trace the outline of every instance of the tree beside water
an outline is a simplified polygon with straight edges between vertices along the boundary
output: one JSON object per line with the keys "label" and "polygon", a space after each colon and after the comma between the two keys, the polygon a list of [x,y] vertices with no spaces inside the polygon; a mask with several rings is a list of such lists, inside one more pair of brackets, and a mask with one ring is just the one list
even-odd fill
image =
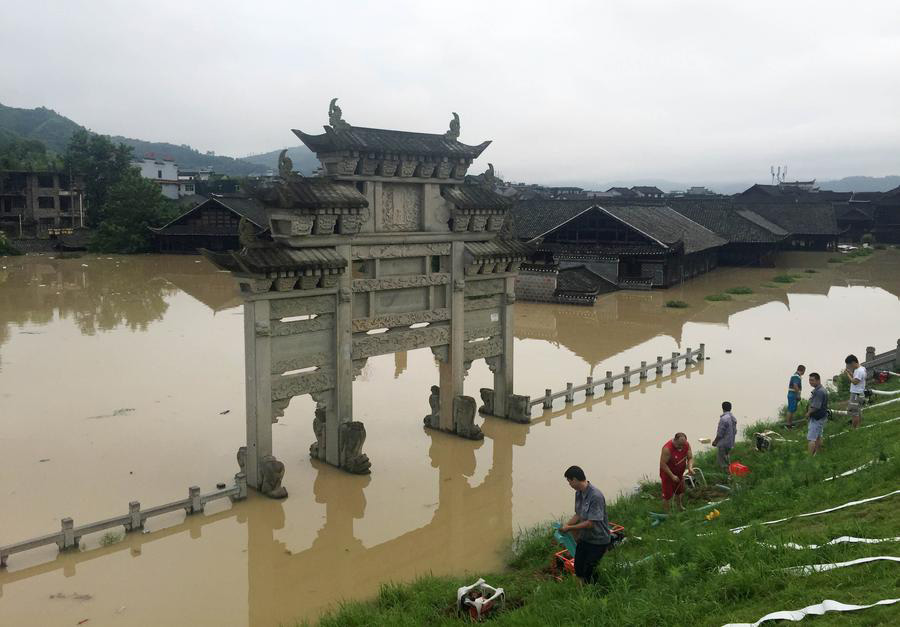
{"label": "tree beside water", "polygon": [[163,196],[158,185],[142,177],[132,165],[132,148],[121,143],[116,144],[107,137],[81,129],[74,133],[64,154],[64,163],[70,171],[79,173],[84,179],[87,225],[96,229],[89,247],[93,250],[108,253],[135,253],[149,251],[151,246],[149,227],[162,225],[177,214],[176,205]]}

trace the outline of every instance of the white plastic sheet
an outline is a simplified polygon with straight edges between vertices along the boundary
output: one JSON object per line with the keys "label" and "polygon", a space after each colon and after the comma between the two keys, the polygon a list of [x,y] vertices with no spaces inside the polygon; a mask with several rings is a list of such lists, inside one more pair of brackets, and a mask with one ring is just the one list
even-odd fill
{"label": "white plastic sheet", "polygon": [[773,612],[764,616],[754,623],[729,623],[722,627],[756,627],[764,622],[774,620],[784,620],[798,622],[810,615],[819,616],[831,611],[844,612],[862,610],[878,606],[891,605],[900,601],[900,599],[885,599],[869,605],[857,605],[847,604],[832,600],[824,600],[822,603],[808,606],[799,610],[789,610]]}

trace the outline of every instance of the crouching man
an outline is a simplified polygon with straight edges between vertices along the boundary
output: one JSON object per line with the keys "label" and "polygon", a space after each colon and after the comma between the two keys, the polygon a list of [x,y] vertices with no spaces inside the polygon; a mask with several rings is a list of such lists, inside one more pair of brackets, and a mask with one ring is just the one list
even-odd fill
{"label": "crouching man", "polygon": [[575,573],[583,582],[593,583],[596,579],[595,568],[610,546],[611,538],[605,498],[601,491],[587,480],[584,472],[579,466],[571,466],[563,473],[570,486],[576,491],[575,500],[575,515],[564,525],[559,528],[561,532],[571,533],[576,540],[576,549],[574,561]]}

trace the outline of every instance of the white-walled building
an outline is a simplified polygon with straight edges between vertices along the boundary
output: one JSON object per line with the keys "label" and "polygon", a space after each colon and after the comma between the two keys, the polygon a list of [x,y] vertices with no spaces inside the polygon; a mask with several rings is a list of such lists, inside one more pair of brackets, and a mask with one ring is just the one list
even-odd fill
{"label": "white-walled building", "polygon": [[153,153],[148,153],[143,158],[133,161],[134,166],[138,168],[142,177],[153,181],[160,185],[163,196],[172,199],[177,199],[181,196],[194,194],[194,180],[179,179],[179,168],[172,157],[156,157]]}

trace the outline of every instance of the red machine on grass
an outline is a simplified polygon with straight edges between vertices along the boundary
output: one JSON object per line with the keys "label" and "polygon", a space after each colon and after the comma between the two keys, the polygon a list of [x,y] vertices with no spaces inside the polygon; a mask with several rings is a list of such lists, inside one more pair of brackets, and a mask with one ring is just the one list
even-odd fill
{"label": "red machine on grass", "polygon": [[[551,562],[551,571],[557,579],[561,579],[563,571],[572,575],[575,574],[574,564],[575,546],[576,544],[574,538],[569,533],[563,533],[559,531],[559,525],[555,524],[555,539],[566,548],[553,554]],[[610,522],[611,548],[621,542],[625,539],[625,528],[617,523]]]}

